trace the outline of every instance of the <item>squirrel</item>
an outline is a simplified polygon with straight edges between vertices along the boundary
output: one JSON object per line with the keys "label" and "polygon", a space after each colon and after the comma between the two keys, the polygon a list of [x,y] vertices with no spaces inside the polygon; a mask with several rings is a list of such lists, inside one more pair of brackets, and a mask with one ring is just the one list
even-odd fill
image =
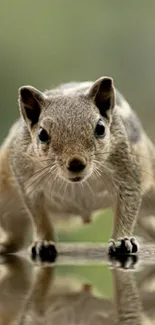
{"label": "squirrel", "polygon": [[[41,256],[48,259],[51,254],[56,254],[55,239],[53,224],[54,215],[80,215],[84,221],[89,221],[89,217],[94,211],[111,207],[114,209],[114,223],[112,236],[109,242],[109,254],[138,252],[138,243],[132,235],[136,223],[152,237],[154,236],[152,224],[146,226],[145,220],[148,206],[148,195],[154,191],[154,146],[144,131],[142,126],[134,111],[115,87],[113,79],[109,77],[102,77],[93,82],[79,82],[63,84],[56,88],[42,92],[31,86],[24,86],[19,89],[19,108],[21,116],[11,129],[0,149],[0,253],[8,253],[18,251],[29,237],[30,233],[30,219],[34,230],[34,241],[31,247],[31,253],[33,257]],[[149,217],[153,215],[154,196],[152,194],[152,205],[150,205]]]}

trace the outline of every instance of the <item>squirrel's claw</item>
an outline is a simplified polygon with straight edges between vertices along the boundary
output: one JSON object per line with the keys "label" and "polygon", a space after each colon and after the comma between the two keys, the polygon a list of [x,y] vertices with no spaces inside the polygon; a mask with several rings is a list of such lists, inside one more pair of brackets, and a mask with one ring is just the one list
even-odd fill
{"label": "squirrel's claw", "polygon": [[57,256],[57,251],[55,245],[55,243],[51,241],[38,241],[34,243],[33,243],[30,249],[31,257],[33,260],[37,260],[38,259],[42,262],[54,262]]}
{"label": "squirrel's claw", "polygon": [[108,253],[111,257],[112,255],[114,256],[124,254],[131,255],[129,254],[137,253],[138,249],[138,245],[135,239],[136,238],[130,238],[124,237],[126,238],[120,238],[116,241],[112,239],[109,242]]}

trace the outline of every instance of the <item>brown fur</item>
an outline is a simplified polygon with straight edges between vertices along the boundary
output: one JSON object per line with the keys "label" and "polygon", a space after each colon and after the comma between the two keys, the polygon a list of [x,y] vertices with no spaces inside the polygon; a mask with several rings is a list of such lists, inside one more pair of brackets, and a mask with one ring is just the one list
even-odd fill
{"label": "brown fur", "polygon": [[[55,240],[53,225],[54,218],[61,214],[64,219],[66,214],[80,216],[85,220],[89,220],[89,216],[97,209],[113,207],[115,211],[114,226],[112,237],[116,240],[121,237],[131,237],[138,214],[147,215],[147,196],[143,193],[153,192],[154,184],[154,147],[144,132],[142,126],[126,101],[114,88],[112,78],[100,78],[95,83],[89,82],[63,85],[59,88],[42,93],[30,86],[19,88],[19,103],[21,118],[15,123],[0,150],[0,223],[2,235],[1,240],[1,251],[9,252],[17,250],[23,245],[25,236],[28,240],[29,228],[29,218],[31,219],[34,229],[35,241],[45,241]],[[72,158],[79,159],[87,167],[79,173],[70,172],[67,167]],[[99,118],[103,121],[106,132],[104,138],[96,138],[94,134],[95,128]],[[47,131],[50,139],[47,144],[39,142],[38,135],[40,126]],[[78,183],[69,180],[80,176],[82,179]],[[143,227],[143,215],[139,224]],[[140,206],[143,197],[142,212]]]}

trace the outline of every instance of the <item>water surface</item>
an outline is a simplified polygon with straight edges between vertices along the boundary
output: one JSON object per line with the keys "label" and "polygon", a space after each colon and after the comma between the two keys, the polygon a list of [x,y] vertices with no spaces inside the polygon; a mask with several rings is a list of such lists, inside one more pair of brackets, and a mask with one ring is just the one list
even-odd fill
{"label": "water surface", "polygon": [[[84,258],[84,245],[83,252],[80,257],[79,248],[73,250],[67,253],[66,246],[62,254],[54,264],[43,264],[38,261],[34,262],[28,258],[23,256],[9,256],[0,258],[0,325],[29,325],[40,325],[44,324],[51,325],[77,325],[101,325],[119,324],[123,325],[130,324],[135,325],[142,324],[149,325],[155,323],[155,274],[154,253],[151,264],[149,259],[140,257],[139,261],[135,257],[131,257],[117,261],[110,261],[106,258],[101,258],[99,254],[95,257],[92,250]],[[63,244],[60,249],[63,250]]]}

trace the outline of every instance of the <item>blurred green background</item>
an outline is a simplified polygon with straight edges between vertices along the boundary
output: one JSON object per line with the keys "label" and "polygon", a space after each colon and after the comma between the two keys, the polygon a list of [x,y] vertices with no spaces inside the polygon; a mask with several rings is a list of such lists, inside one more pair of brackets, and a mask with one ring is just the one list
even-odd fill
{"label": "blurred green background", "polygon": [[[0,113],[1,126],[0,131],[0,142],[6,136],[9,128],[14,120],[18,117],[17,96],[18,88],[25,84],[30,84],[42,90],[47,89],[62,82],[80,80],[93,80],[103,75],[113,76],[116,86],[124,95],[140,116],[146,129],[153,140],[155,140],[154,123],[155,114],[154,109],[155,95],[155,0],[119,0],[115,1],[107,0],[82,0],[76,1],[72,0],[35,0],[31,1],[13,0],[0,0],[0,100],[1,104]],[[67,241],[107,241],[110,235],[111,223],[111,213],[108,212],[96,219],[94,224],[83,227],[79,227],[75,230],[59,233],[59,239]]]}

